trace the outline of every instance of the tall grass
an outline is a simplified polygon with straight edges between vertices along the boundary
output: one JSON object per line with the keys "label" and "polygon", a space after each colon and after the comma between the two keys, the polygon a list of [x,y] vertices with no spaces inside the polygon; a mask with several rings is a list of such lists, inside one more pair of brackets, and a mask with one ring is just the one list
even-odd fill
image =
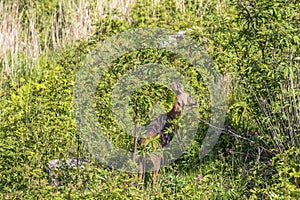
{"label": "tall grass", "polygon": [[[95,23],[98,19],[107,15],[111,15],[116,10],[126,18],[130,11],[130,7],[134,4],[135,0],[103,0],[99,1],[87,0],[54,0],[50,2],[28,1],[25,3],[22,1],[12,1],[6,0],[0,2],[0,54],[1,72],[14,77],[21,63],[29,63],[29,61],[35,61],[39,58],[41,54],[46,54],[51,50],[58,49],[79,39],[91,35],[95,30]],[[27,65],[25,70],[30,70],[30,65]]]}
{"label": "tall grass", "polygon": [[[130,14],[131,8],[139,2],[139,0],[101,0],[97,1],[91,0],[53,0],[49,2],[31,0],[27,1],[20,0],[16,1],[5,0],[0,2],[0,77],[4,74],[14,77],[22,64],[26,71],[30,71],[32,67],[27,63],[35,62],[41,55],[45,55],[50,51],[61,48],[81,38],[87,37],[93,34],[97,29],[96,25],[100,18],[107,17],[117,17],[130,22]],[[174,0],[174,5],[177,11],[181,13],[185,13],[192,9],[197,11],[197,15],[200,17],[204,16],[209,5],[216,2],[216,8],[219,14],[226,10],[227,0],[217,0],[219,1],[203,0],[196,1],[190,0]],[[150,16],[156,15],[155,7],[162,5],[165,0],[145,0],[149,3],[142,2],[149,6],[150,13],[147,14]]]}

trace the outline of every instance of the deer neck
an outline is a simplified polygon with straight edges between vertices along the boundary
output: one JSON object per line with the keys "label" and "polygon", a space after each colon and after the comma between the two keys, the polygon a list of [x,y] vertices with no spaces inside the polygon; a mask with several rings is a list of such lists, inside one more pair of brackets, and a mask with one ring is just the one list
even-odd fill
{"label": "deer neck", "polygon": [[180,116],[181,114],[181,108],[180,110],[174,105],[171,111],[168,112],[167,115],[169,118],[174,119]]}

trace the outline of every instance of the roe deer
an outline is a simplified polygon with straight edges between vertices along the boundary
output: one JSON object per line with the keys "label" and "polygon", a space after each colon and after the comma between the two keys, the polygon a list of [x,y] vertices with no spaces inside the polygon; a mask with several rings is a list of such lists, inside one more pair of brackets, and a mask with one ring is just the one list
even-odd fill
{"label": "roe deer", "polygon": [[[181,114],[185,106],[194,106],[197,104],[195,100],[191,98],[190,94],[185,91],[182,84],[180,83],[173,82],[171,87],[173,91],[176,95],[176,100],[171,111],[160,115],[146,127],[145,137],[139,140],[138,143],[142,146],[151,138],[156,138],[159,134],[160,146],[161,149],[170,143],[174,135],[174,128],[170,133],[169,128],[174,126],[174,122]],[[149,159],[152,161],[154,168],[154,172],[152,180],[154,185],[156,183],[156,179],[160,168],[162,156],[151,154]],[[142,155],[139,159],[139,179],[143,180],[145,166],[146,162],[146,158]],[[152,145],[156,148],[155,144]]]}

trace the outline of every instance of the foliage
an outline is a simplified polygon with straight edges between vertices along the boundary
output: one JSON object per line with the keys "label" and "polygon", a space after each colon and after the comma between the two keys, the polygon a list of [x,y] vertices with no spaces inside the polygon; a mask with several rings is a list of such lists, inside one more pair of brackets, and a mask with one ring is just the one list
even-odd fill
{"label": "foliage", "polygon": [[[263,198],[264,199],[296,199],[300,198],[299,183],[298,184],[300,174],[299,167],[299,149],[292,148],[282,153],[284,154],[279,154],[261,166],[254,167],[253,170],[254,176],[251,176],[247,179],[253,179],[249,181],[256,185],[251,191],[252,192],[251,199]],[[266,171],[270,172],[267,174],[262,174]]]}
{"label": "foliage", "polygon": [[[222,0],[198,1],[194,0],[180,1],[174,0],[146,1],[138,0],[126,11],[113,5],[117,1],[108,1],[101,11],[101,15],[92,15],[99,7],[98,3],[86,0],[53,1],[19,1],[14,5],[6,4],[3,8],[21,21],[17,23],[15,31],[20,33],[18,39],[14,36],[15,45],[3,45],[0,56],[0,164],[0,198],[9,199],[162,199],[298,199],[300,195],[299,154],[300,140],[299,105],[300,99],[299,86],[300,46],[299,33],[300,7],[298,1],[239,0],[235,1]],[[90,163],[78,168],[58,170],[61,185],[53,187],[44,170],[44,165],[53,159],[66,159],[72,157],[91,158],[76,130],[72,101],[73,89],[76,73],[84,64],[85,56],[91,52],[99,42],[127,29],[158,26],[184,32],[207,50],[219,71],[224,75],[228,107],[225,127],[218,127],[224,131],[213,151],[205,158],[199,159],[198,152],[207,129],[210,116],[209,91],[201,76],[190,63],[178,55],[164,50],[146,49],[129,53],[115,59],[99,79],[96,96],[97,106],[96,114],[103,130],[113,144],[127,150],[133,150],[133,137],[120,129],[111,112],[111,99],[113,87],[127,72],[145,64],[153,63],[168,66],[189,78],[190,85],[196,92],[195,97],[200,105],[199,109],[201,121],[195,140],[182,156],[173,164],[162,169],[156,186],[151,184],[151,174],[147,174],[144,190],[136,174],[127,173],[106,168],[92,158]],[[172,108],[175,96],[169,89],[157,84],[143,86],[135,91],[129,101],[131,118],[139,125],[147,125],[157,113],[150,109],[155,105],[160,105],[166,111]],[[74,7],[79,9],[85,20],[79,21],[77,29],[89,30],[88,34],[78,31],[84,36],[75,42],[67,43],[79,38],[75,33],[74,23],[81,19],[78,15],[73,19]],[[39,55],[28,53],[26,45]],[[4,23],[11,20],[3,20],[2,30],[8,30]],[[18,49],[8,49],[17,44],[23,47]]]}

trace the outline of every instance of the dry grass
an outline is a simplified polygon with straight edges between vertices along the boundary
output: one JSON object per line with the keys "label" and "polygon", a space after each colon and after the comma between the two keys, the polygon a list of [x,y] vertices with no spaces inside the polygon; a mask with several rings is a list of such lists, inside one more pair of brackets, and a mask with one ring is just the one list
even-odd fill
{"label": "dry grass", "polygon": [[[13,77],[25,62],[25,70],[31,70],[32,65],[28,64],[34,62],[42,55],[46,55],[51,50],[58,49],[79,39],[93,34],[96,28],[95,23],[99,18],[107,15],[112,16],[115,10],[122,14],[123,20],[130,20],[129,15],[131,8],[138,0],[52,0],[52,3],[56,1],[58,6],[45,15],[42,13],[41,8],[36,6],[36,1],[30,0],[26,3],[30,6],[25,9],[21,6],[19,1],[4,0],[0,2],[0,79],[3,74],[7,74]],[[199,10],[198,14],[201,18],[205,13],[207,6],[212,2],[217,2],[216,10],[225,10],[221,5],[225,5],[226,0],[195,0],[196,4],[198,4]],[[186,0],[176,0],[175,4],[177,11],[183,13],[188,12],[191,6],[190,1]],[[146,0],[154,7],[153,12],[148,15],[155,15],[155,6],[159,6],[164,0]],[[39,2],[40,7],[45,5]],[[24,23],[24,19],[28,20]]]}
{"label": "dry grass", "polygon": [[[1,72],[10,75],[15,75],[21,60],[26,63],[37,60],[41,54],[45,54],[51,49],[57,49],[78,39],[91,35],[96,28],[94,24],[97,19],[111,13],[116,9],[126,17],[129,15],[131,4],[132,6],[136,0],[102,0],[98,1],[90,0],[58,0],[58,5],[47,18],[41,12],[38,17],[39,8],[36,8],[32,2],[28,4],[33,6],[28,9],[23,9],[19,3],[20,2],[8,1],[0,1],[0,56]],[[28,15],[28,21],[24,24],[24,15]],[[44,24],[40,24],[42,20]]]}

